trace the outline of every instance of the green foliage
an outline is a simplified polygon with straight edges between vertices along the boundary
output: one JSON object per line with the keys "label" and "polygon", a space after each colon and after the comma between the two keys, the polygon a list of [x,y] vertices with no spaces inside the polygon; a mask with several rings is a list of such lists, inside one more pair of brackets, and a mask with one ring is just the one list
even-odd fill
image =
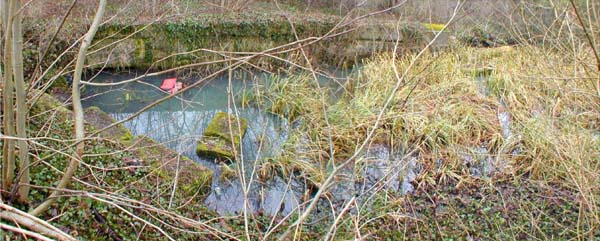
{"label": "green foliage", "polygon": [[[274,18],[268,15],[246,14],[239,15],[207,14],[179,20],[156,23],[150,26],[113,23],[100,28],[96,37],[97,44],[95,48],[100,48],[118,39],[129,37],[133,39],[132,43],[124,42],[123,45],[131,48],[133,61],[125,63],[112,63],[107,67],[152,68],[164,69],[200,62],[221,61],[223,56],[215,53],[204,51],[197,51],[187,54],[174,54],[184,51],[191,51],[199,49],[209,49],[236,52],[258,52],[297,40],[288,21],[283,18]],[[335,19],[322,18],[318,19],[304,19],[295,23],[296,34],[301,38],[323,35],[336,25]],[[282,65],[282,63],[271,58],[256,58],[251,61],[260,66]],[[220,69],[223,65],[216,64],[202,67],[210,71]],[[110,48],[97,54],[103,62]],[[314,55],[319,58],[325,58],[325,55]],[[128,36],[138,31],[134,36]],[[284,54],[284,57],[294,55]]]}

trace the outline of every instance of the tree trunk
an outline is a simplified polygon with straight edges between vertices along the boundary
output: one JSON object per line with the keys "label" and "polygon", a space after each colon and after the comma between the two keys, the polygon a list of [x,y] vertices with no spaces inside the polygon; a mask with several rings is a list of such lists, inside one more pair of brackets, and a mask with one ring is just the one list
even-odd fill
{"label": "tree trunk", "polygon": [[[3,50],[3,45],[4,47],[2,40],[4,36],[5,31],[2,29],[5,29],[4,26],[5,21],[4,20],[6,5],[6,4],[5,0],[0,0],[0,56],[2,56]],[[3,161],[7,160],[3,155],[2,168],[0,174],[0,189],[4,189],[4,183],[5,183],[4,179],[6,175],[6,163]],[[0,65],[0,88],[3,92],[5,83],[2,69],[2,65]],[[4,100],[1,105],[3,106],[0,108],[4,108],[3,107]],[[3,140],[2,143],[6,143]],[[1,59],[0,59],[1,62],[3,60]],[[1,195],[0,198],[1,200]]]}
{"label": "tree trunk", "polygon": [[19,0],[15,0],[13,6],[14,20],[13,24],[12,45],[13,70],[16,94],[16,135],[21,139],[17,141],[19,152],[19,177],[18,188],[17,186],[19,200],[26,203],[28,202],[29,184],[29,160],[28,156],[29,152],[28,148],[26,128],[26,118],[28,111],[26,104],[26,89],[23,72],[23,57],[22,52],[23,41],[21,20],[22,22],[22,14],[19,10],[21,5]]}
{"label": "tree trunk", "polygon": [[37,216],[46,210],[55,200],[61,193],[60,190],[66,188],[69,184],[74,174],[77,169],[82,156],[85,144],[84,143],[84,123],[83,109],[81,104],[80,89],[81,77],[87,51],[101,22],[102,17],[105,9],[107,0],[100,0],[97,11],[91,26],[85,36],[79,50],[75,67],[75,71],[73,76],[72,91],[72,100],[75,124],[74,128],[75,134],[75,141],[78,143],[76,147],[76,153],[70,161],[66,171],[56,188],[47,200],[34,209],[30,211],[31,214]]}
{"label": "tree trunk", "polygon": [[[4,6],[1,10],[2,12],[2,26],[4,34],[3,45],[4,52],[3,65],[4,70],[3,87],[3,117],[4,134],[8,136],[14,136],[15,132],[14,125],[14,104],[13,102],[14,86],[12,66],[12,60],[10,44],[12,37],[12,18],[8,17],[12,15],[12,7],[10,6],[14,1],[1,0]],[[15,146],[14,141],[9,139],[3,139],[3,146],[2,185],[3,190],[7,191],[11,189],[14,177],[15,163],[15,155],[14,157]]]}

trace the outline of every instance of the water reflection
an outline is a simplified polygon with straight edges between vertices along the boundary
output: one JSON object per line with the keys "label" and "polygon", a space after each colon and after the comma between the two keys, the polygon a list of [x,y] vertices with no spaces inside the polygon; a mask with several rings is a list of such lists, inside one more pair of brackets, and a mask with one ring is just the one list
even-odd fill
{"label": "water reflection", "polygon": [[[293,180],[286,182],[279,176],[262,184],[255,181],[245,189],[248,190],[246,198],[243,191],[244,187],[239,179],[228,180],[220,177],[222,168],[211,160],[198,157],[195,153],[197,141],[201,136],[211,119],[219,112],[235,113],[240,116],[248,119],[248,129],[242,141],[244,169],[245,180],[250,180],[255,160],[276,156],[287,138],[289,125],[286,120],[255,108],[238,109],[234,108],[236,96],[255,85],[263,83],[266,78],[250,78],[234,79],[230,87],[228,76],[224,76],[202,84],[198,88],[194,88],[156,106],[124,123],[133,135],[145,135],[214,170],[212,190],[205,202],[208,207],[223,215],[241,213],[246,205],[244,199],[251,211],[261,210],[269,214],[287,214],[298,206],[302,186]],[[84,106],[98,106],[118,121],[128,118],[145,106],[169,94],[157,88],[163,79],[172,76],[158,76],[144,79],[140,82],[129,83],[125,85],[106,87],[87,87],[84,92],[85,99]],[[102,73],[93,81],[100,82],[115,82],[134,77],[133,73],[119,74]],[[181,80],[189,83],[201,78],[198,75]]]}
{"label": "water reflection", "polygon": [[[207,126],[217,112],[226,111],[232,114],[232,110],[220,109],[214,109],[205,111],[193,110],[167,111],[147,111],[124,123],[125,127],[129,129],[133,135],[146,135],[176,151],[185,155],[196,161],[213,168],[217,168],[213,160],[198,157],[195,153],[197,141],[201,136]],[[243,156],[245,161],[250,163],[254,160],[269,156],[275,156],[283,143],[287,137],[287,121],[270,114],[263,113],[257,109],[251,108],[242,110],[237,114],[249,120],[247,132],[242,141],[243,145]],[[119,121],[130,117],[134,113],[109,113],[113,118]]]}

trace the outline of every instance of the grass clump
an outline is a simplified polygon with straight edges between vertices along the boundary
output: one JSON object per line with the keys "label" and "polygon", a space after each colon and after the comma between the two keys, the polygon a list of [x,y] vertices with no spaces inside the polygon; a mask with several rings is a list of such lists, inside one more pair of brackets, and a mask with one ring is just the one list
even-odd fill
{"label": "grass clump", "polygon": [[268,81],[265,86],[257,88],[251,93],[245,93],[244,98],[245,102],[252,103],[263,108],[267,111],[284,117],[291,121],[295,121],[303,115],[316,110],[321,106],[321,102],[319,98],[321,94],[314,81],[309,75],[292,75],[288,77],[274,77]]}
{"label": "grass clump", "polygon": [[[321,187],[335,163],[341,163],[354,154],[362,143],[382,144],[397,152],[411,154],[421,168],[414,182],[419,203],[409,204],[411,208],[418,207],[418,216],[406,216],[415,209],[398,209],[398,203],[410,203],[413,197],[386,192],[376,193],[385,201],[372,205],[365,217],[374,218],[374,226],[364,225],[361,233],[377,233],[380,238],[405,238],[440,239],[474,237],[494,237],[498,239],[556,239],[582,237],[592,239],[600,235],[595,227],[600,225],[598,214],[600,155],[599,121],[600,99],[595,93],[594,76],[585,70],[592,61],[588,53],[578,51],[575,58],[565,58],[559,53],[542,48],[523,46],[485,49],[466,47],[458,47],[435,53],[426,53],[416,60],[414,55],[397,58],[394,62],[391,56],[381,56],[366,63],[349,83],[351,90],[335,102],[324,101],[309,77],[283,80],[262,90],[266,108],[301,123],[292,133],[279,161],[280,168],[301,174],[316,187]],[[360,165],[363,160],[360,154],[351,165],[357,178],[361,179]],[[394,234],[385,231],[388,223],[393,223],[389,230],[407,230]],[[353,226],[342,221],[338,229]],[[372,130],[374,134],[370,140],[364,139]],[[502,206],[497,205],[503,197],[505,202]],[[557,195],[544,196],[548,191]],[[389,97],[390,105],[383,108]],[[467,184],[475,190],[464,189]],[[344,221],[352,223],[352,216]],[[474,174],[485,173],[485,178]],[[426,193],[435,193],[435,198]]]}

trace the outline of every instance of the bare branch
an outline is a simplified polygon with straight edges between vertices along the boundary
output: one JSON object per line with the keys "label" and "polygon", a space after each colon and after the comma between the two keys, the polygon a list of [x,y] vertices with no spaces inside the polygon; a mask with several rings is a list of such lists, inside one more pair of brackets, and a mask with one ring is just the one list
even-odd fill
{"label": "bare branch", "polygon": [[81,104],[80,91],[80,85],[81,77],[87,51],[87,49],[91,43],[98,28],[105,10],[107,2],[106,0],[100,0],[94,19],[83,41],[78,54],[76,65],[72,89],[73,105],[75,124],[75,139],[77,143],[76,150],[76,158],[72,158],[63,177],[62,178],[59,183],[56,190],[52,193],[48,199],[30,212],[33,215],[38,215],[45,211],[56,199],[56,197],[60,195],[59,189],[62,189],[68,186],[78,166],[85,147],[84,141],[85,137],[84,130],[84,123],[83,108]]}
{"label": "bare branch", "polygon": [[0,219],[3,219],[7,221],[12,221],[28,228],[38,233],[61,240],[77,240],[59,229],[51,225],[45,221],[24,212],[17,209],[13,207],[0,202],[0,209],[5,210],[0,212]]}

